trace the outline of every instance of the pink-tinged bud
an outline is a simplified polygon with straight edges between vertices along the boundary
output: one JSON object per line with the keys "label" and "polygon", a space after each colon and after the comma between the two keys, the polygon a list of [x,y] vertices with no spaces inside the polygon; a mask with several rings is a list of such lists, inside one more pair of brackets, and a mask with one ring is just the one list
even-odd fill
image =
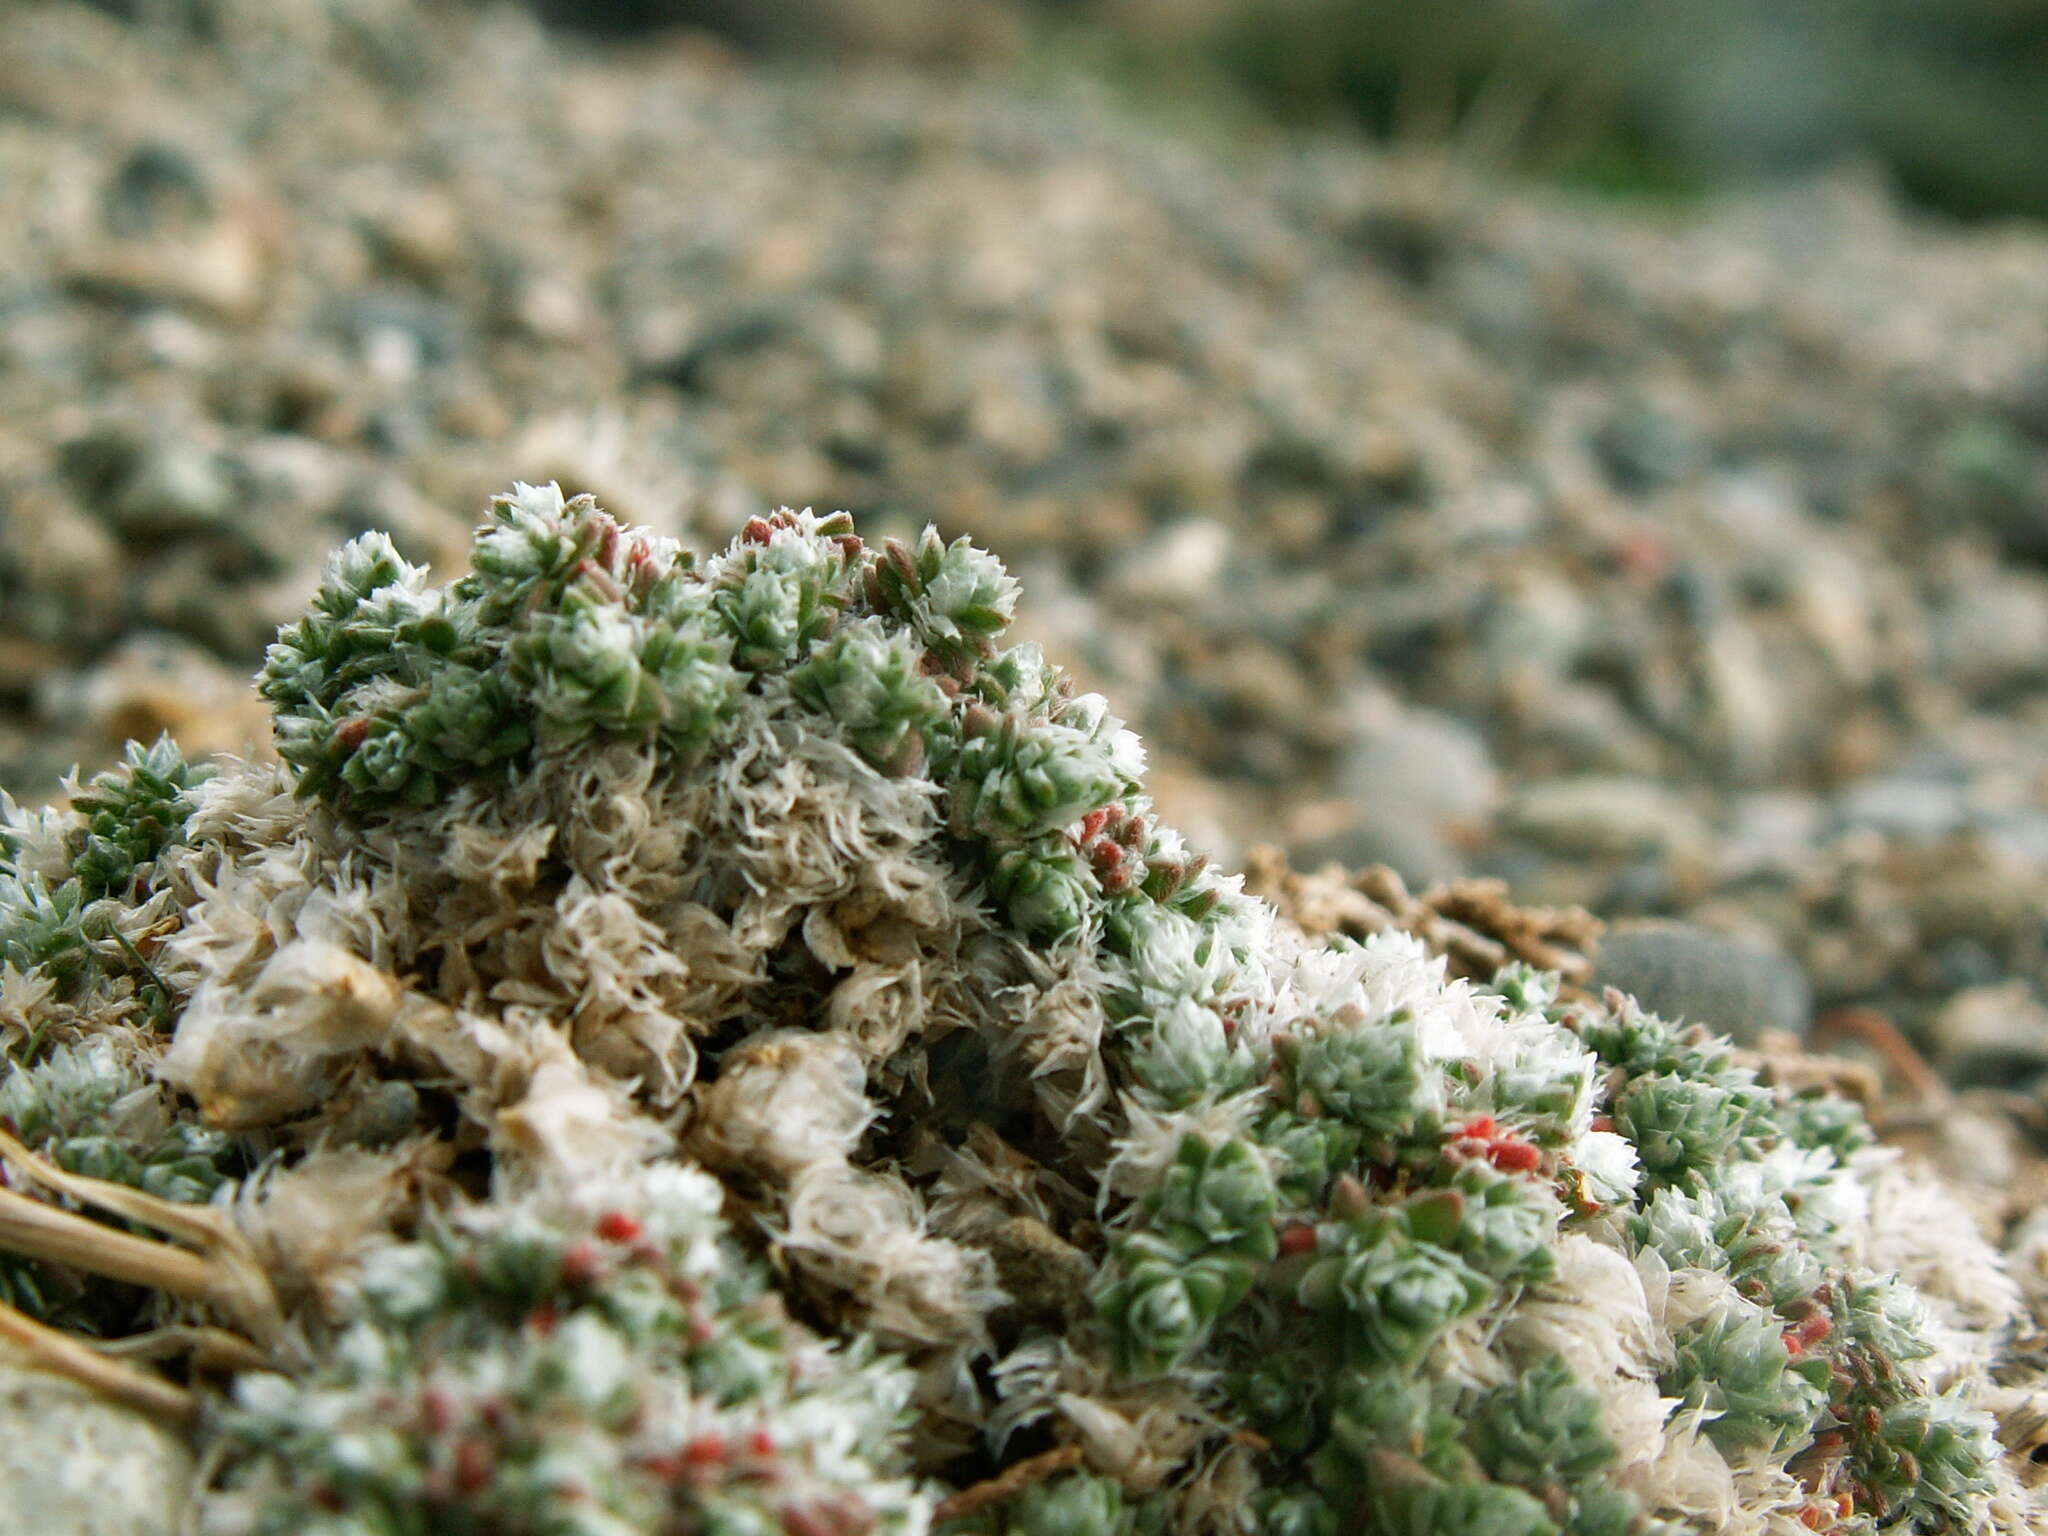
{"label": "pink-tinged bud", "polygon": [[429,1434],[438,1435],[446,1432],[453,1420],[453,1407],[446,1393],[437,1387],[428,1387],[420,1394],[420,1423]]}
{"label": "pink-tinged bud", "polygon": [[1364,1186],[1354,1175],[1344,1174],[1337,1179],[1332,1189],[1330,1200],[1330,1211],[1341,1219],[1351,1219],[1365,1214],[1370,1208],[1371,1202]]}
{"label": "pink-tinged bud", "polygon": [[574,574],[576,578],[588,582],[608,601],[617,602],[623,598],[623,592],[608,570],[596,560],[586,558],[578,563]]}
{"label": "pink-tinged bud", "polygon": [[994,710],[984,703],[978,701],[969,705],[962,714],[961,727],[964,736],[971,739],[986,736],[995,732],[1000,722]]}
{"label": "pink-tinged bud", "polygon": [[922,736],[913,731],[907,734],[898,749],[885,766],[885,770],[890,776],[900,778],[908,777],[917,772],[925,759],[925,743]]}
{"label": "pink-tinged bud", "polygon": [[765,518],[753,517],[744,526],[739,536],[740,542],[764,547],[772,541],[773,527]]}
{"label": "pink-tinged bud", "polygon": [[867,1536],[875,1527],[875,1517],[872,1510],[856,1495],[843,1492],[834,1496],[813,1499],[804,1503],[785,1506],[777,1513],[785,1536]]}
{"label": "pink-tinged bud", "polygon": [[695,1437],[682,1448],[679,1458],[686,1473],[700,1473],[721,1465],[726,1461],[730,1453],[728,1444],[722,1435],[707,1433]]}
{"label": "pink-tinged bud", "polygon": [[608,1212],[600,1217],[596,1225],[597,1234],[605,1240],[618,1243],[628,1243],[639,1237],[642,1232],[641,1224],[633,1217],[621,1212]]}
{"label": "pink-tinged bud", "polygon": [[344,754],[351,754],[360,748],[369,733],[370,723],[368,718],[359,716],[343,721],[336,729],[334,739],[336,747]]}
{"label": "pink-tinged bud", "polygon": [[1488,1152],[1488,1160],[1498,1171],[1516,1173],[1534,1172],[1541,1164],[1541,1151],[1531,1144],[1515,1140],[1504,1140],[1493,1145]]}
{"label": "pink-tinged bud", "polygon": [[458,1492],[464,1495],[473,1495],[488,1485],[493,1469],[493,1459],[489,1446],[479,1438],[469,1437],[458,1443],[455,1453],[455,1484]]}
{"label": "pink-tinged bud", "polygon": [[597,1279],[600,1268],[599,1257],[592,1243],[577,1241],[567,1245],[562,1252],[559,1272],[562,1283],[576,1287],[587,1286]]}
{"label": "pink-tinged bud", "polygon": [[1315,1227],[1305,1224],[1295,1224],[1283,1228],[1278,1235],[1278,1250],[1283,1255],[1298,1255],[1316,1252],[1318,1245],[1318,1237]]}

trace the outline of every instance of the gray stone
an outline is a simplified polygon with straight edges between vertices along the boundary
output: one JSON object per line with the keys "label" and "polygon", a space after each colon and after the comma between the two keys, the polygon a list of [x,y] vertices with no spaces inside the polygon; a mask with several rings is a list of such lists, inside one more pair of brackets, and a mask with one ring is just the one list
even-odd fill
{"label": "gray stone", "polygon": [[1645,922],[1612,928],[1600,942],[1592,984],[1596,988],[1611,986],[1636,997],[1646,1007],[1665,1018],[1701,1024],[1730,1035],[1739,1043],[1752,1044],[1768,1029],[1803,1035],[1809,1027],[1813,1007],[1811,986],[1801,967],[1780,952],[1681,922]]}
{"label": "gray stone", "polygon": [[123,532],[133,535],[168,536],[208,529],[222,522],[237,504],[235,481],[219,455],[191,443],[165,442],[148,451],[109,508],[113,521]]}
{"label": "gray stone", "polygon": [[1999,855],[2020,863],[2048,869],[2048,812],[2028,811],[1997,818],[1978,827],[1978,834],[1987,846]]}
{"label": "gray stone", "polygon": [[1647,777],[1658,773],[1662,765],[1659,744],[1629,712],[1620,699],[1606,689],[1567,679],[1552,684],[1542,695],[1541,706],[1519,730],[1520,758],[1575,773]]}
{"label": "gray stone", "polygon": [[1718,866],[1723,875],[1738,878],[1766,872],[1795,872],[1812,858],[1822,830],[1823,815],[1821,803],[1812,796],[1791,792],[1765,792],[1746,795],[1734,803],[1716,847]]}
{"label": "gray stone", "polygon": [[1167,527],[1119,562],[1111,577],[1110,588],[1117,597],[1136,602],[1186,603],[1211,590],[1226,570],[1230,557],[1231,533],[1225,525],[1212,519],[1198,517],[1183,519]]}
{"label": "gray stone", "polygon": [[1331,858],[1350,865],[1387,863],[1419,887],[1467,873],[1457,846],[1470,843],[1491,817],[1501,797],[1499,777],[1480,732],[1456,717],[1432,711],[1403,709],[1383,699],[1353,709],[1358,721],[1354,743],[1335,769],[1335,787],[1356,809],[1356,821],[1343,830],[1296,852],[1315,861]]}
{"label": "gray stone", "polygon": [[1291,844],[1288,850],[1291,862],[1298,869],[1314,869],[1332,861],[1351,868],[1383,863],[1395,869],[1410,887],[1420,890],[1438,882],[1459,878],[1470,872],[1462,858],[1431,825],[1421,820],[1382,815],[1365,817],[1340,831]]}
{"label": "gray stone", "polygon": [[1951,997],[1936,1014],[1931,1028],[1934,1062],[1949,1080],[1960,1085],[2021,1086],[2048,1071],[2048,1010],[2024,980],[1971,988]]}
{"label": "gray stone", "polygon": [[108,1401],[72,1380],[22,1364],[13,1346],[0,1346],[0,1536],[169,1536],[178,1528],[190,1495],[195,1459],[184,1440],[141,1414]]}
{"label": "gray stone", "polygon": [[1933,633],[1937,668],[1957,686],[1973,695],[1995,695],[2048,682],[2048,581],[2031,575],[2005,574],[1995,579],[1973,582],[1935,615]]}
{"label": "gray stone", "polygon": [[1968,817],[1967,792],[1961,784],[1930,778],[1888,776],[1863,780],[1847,787],[1837,798],[1835,810],[1838,823],[1846,827],[1868,828],[1891,836],[1929,842],[1955,833],[1963,827]]}
{"label": "gray stone", "polygon": [[1700,841],[1703,833],[1697,818],[1681,798],[1665,786],[1643,779],[1606,776],[1578,776],[1531,783],[1514,796],[1505,812],[1506,827],[1512,833],[1554,854],[1618,857],[1663,850]]}
{"label": "gray stone", "polygon": [[1382,807],[1390,812],[1407,812],[1435,819],[1482,820],[1493,813],[1500,797],[1499,777],[1480,732],[1454,716],[1427,710],[1409,710],[1364,733],[1336,770],[1336,788],[1370,815]]}

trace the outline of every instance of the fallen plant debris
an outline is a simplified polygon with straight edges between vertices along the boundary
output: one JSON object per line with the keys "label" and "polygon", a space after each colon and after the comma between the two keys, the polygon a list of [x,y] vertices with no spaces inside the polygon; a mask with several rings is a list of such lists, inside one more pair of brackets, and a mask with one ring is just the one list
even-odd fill
{"label": "fallen plant debris", "polygon": [[1592,955],[1604,925],[1582,908],[1534,908],[1510,902],[1503,882],[1470,878],[1445,882],[1414,895],[1397,871],[1383,864],[1352,871],[1331,863],[1306,873],[1292,869],[1281,850],[1262,844],[1247,851],[1246,890],[1274,904],[1282,916],[1313,938],[1337,934],[1359,941],[1393,930],[1411,933],[1447,961],[1451,975],[1484,981],[1513,962],[1556,973],[1567,985],[1582,986],[1592,976]]}
{"label": "fallen plant debris", "polygon": [[[550,486],[519,485],[492,505],[463,577],[437,586],[376,532],[350,540],[262,670],[283,761],[192,770],[160,744],[51,809],[8,809],[0,903],[9,1202],[48,1213],[0,1230],[22,1272],[6,1330],[35,1341],[80,1315],[142,1356],[87,1366],[82,1325],[39,1355],[82,1379],[154,1380],[206,1459],[190,1520],[205,1533],[670,1532],[695,1536],[1065,1536],[1065,1532],[1589,1536],[1705,1531],[2034,1531],[2045,1507],[2023,1476],[2041,1401],[2028,1296],[1957,1195],[1876,1142],[1855,1103],[1630,1002],[1561,991],[1591,930],[1582,914],[1517,915],[1489,888],[1408,897],[1397,881],[1307,884],[1263,866],[1312,933],[1191,850],[1150,806],[1138,739],[1027,644],[1004,646],[1018,584],[967,540],[866,543],[846,514],[777,511],[706,559]],[[153,1377],[146,1358],[187,1350],[181,1383]]]}

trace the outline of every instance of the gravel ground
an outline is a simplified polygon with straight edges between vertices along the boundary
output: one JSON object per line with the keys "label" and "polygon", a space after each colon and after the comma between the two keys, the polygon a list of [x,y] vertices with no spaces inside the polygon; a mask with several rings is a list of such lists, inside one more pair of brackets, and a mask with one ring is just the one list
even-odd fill
{"label": "gravel ground", "polygon": [[621,516],[710,540],[766,505],[847,506],[881,531],[931,521],[995,547],[1026,579],[1028,627],[1139,724],[1159,757],[1169,812],[1233,856],[1272,840],[1302,863],[1387,861],[1414,885],[1499,876],[1517,900],[1681,923],[1609,933],[1606,963],[1655,1002],[1734,1028],[1801,1027],[1853,1005],[1897,1018],[1954,1077],[2024,1087],[2048,1070],[2048,233],[2021,227],[1957,231],[1904,216],[1880,188],[1848,176],[1682,211],[1621,209],[1337,142],[1215,144],[1136,119],[1082,86],[1019,88],[886,71],[772,71],[685,37],[609,55],[557,42],[523,12],[373,0],[187,0],[175,6],[16,5],[0,45],[0,779],[25,799],[165,727],[196,749],[263,749],[242,681],[337,539],[375,525],[446,569],[488,492],[521,477],[592,491]]}

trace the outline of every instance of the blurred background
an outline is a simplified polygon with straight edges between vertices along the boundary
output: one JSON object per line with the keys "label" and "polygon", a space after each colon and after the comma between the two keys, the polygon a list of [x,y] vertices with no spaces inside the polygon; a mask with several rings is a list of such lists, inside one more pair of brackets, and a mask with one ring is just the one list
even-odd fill
{"label": "blurred background", "polygon": [[851,50],[947,68],[1047,67],[1086,70],[1154,108],[1169,100],[1219,123],[1351,128],[1384,145],[1453,142],[1504,167],[1606,192],[1667,199],[1867,158],[1915,204],[1967,218],[2048,214],[2048,5],[2039,0],[1812,0],[1794,7],[1768,0],[1457,0],[1421,5],[1399,0],[764,0],[536,0],[550,25],[621,39],[684,26],[713,32],[756,56],[842,57]]}
{"label": "blurred background", "polygon": [[1388,863],[1412,885],[1494,876],[1518,902],[1584,905],[1609,922],[1600,973],[1664,1008],[1747,1034],[1891,1020],[1955,1083],[1996,1085],[2037,1124],[2048,1079],[2048,227],[2048,0],[1455,0],[533,0],[3,0],[0,19],[0,785],[31,803],[166,728],[195,752],[268,750],[246,678],[339,539],[375,526],[448,574],[492,490],[552,477],[628,518],[706,543],[780,503],[852,508],[872,535],[937,524],[995,548],[1027,582],[1022,626],[1145,732],[1164,808],[1230,861],[1272,842],[1296,865]]}

